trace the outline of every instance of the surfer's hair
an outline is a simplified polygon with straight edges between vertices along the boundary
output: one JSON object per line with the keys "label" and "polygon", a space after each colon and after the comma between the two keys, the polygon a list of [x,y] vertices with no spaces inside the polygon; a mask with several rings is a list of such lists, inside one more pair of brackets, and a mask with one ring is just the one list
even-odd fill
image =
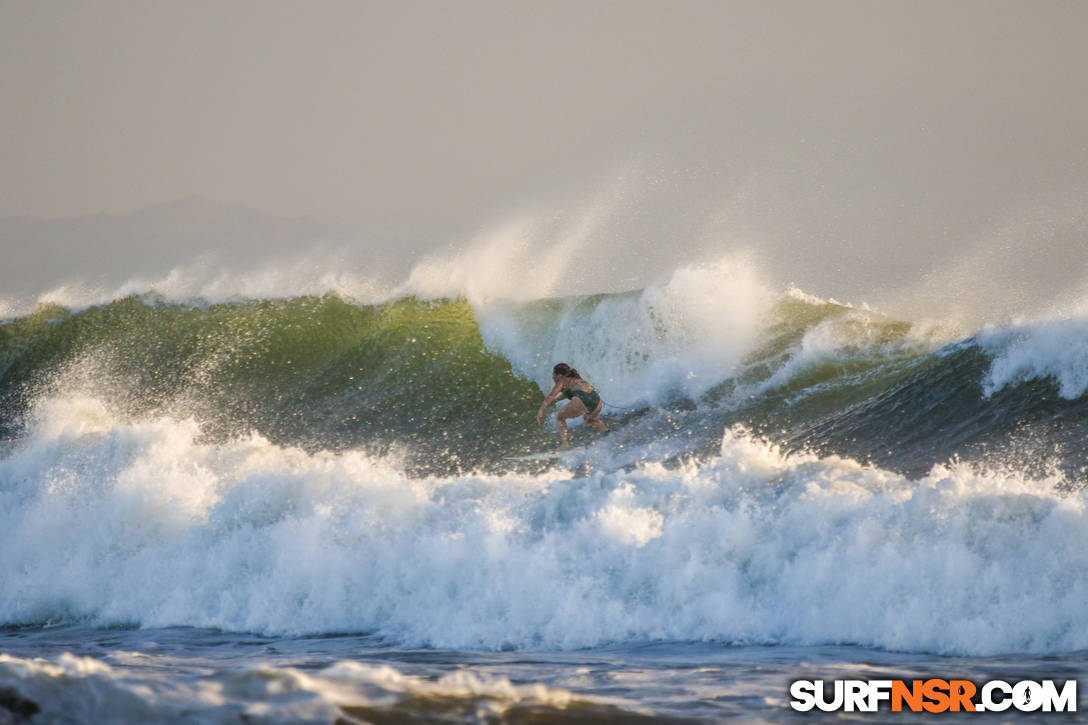
{"label": "surfer's hair", "polygon": [[562,377],[581,379],[581,377],[577,370],[565,363],[559,363],[554,366],[553,370],[553,374]]}

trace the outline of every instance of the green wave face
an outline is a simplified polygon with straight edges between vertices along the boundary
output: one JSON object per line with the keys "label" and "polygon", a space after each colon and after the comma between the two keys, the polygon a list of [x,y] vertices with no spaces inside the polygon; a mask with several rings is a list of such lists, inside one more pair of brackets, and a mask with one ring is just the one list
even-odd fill
{"label": "green wave face", "polygon": [[486,351],[470,306],[464,302],[423,302],[411,298],[366,308],[329,296],[195,307],[133,297],[72,314],[60,308],[43,308],[28,317],[0,326],[0,397],[7,436],[15,434],[36,396],[58,391],[91,393],[130,417],[153,415],[196,416],[209,436],[222,438],[255,430],[276,442],[330,449],[358,447],[384,452],[400,444],[415,464],[441,470],[476,467],[515,447],[530,449],[548,441],[533,419],[542,394],[534,384],[515,377],[506,361]]}
{"label": "green wave face", "polygon": [[711,392],[710,398],[720,399],[727,395],[742,395],[747,404],[766,414],[774,411],[798,420],[815,418],[847,408],[892,385],[930,358],[935,346],[930,340],[913,336],[913,325],[871,312],[828,302],[817,302],[787,297],[775,304],[761,343],[746,358],[736,377]]}
{"label": "green wave face", "polygon": [[[508,456],[546,451],[555,445],[555,431],[534,421],[550,366],[559,359],[573,361],[602,392],[610,425],[623,430],[616,443],[637,459],[717,454],[725,428],[739,422],[789,447],[837,453],[913,474],[949,458],[1024,457],[1015,446],[1046,450],[1060,445],[1062,466],[1074,471],[1088,462],[1080,442],[1088,429],[1088,396],[1066,399],[1045,375],[984,395],[982,384],[993,357],[971,337],[943,349],[910,326],[866,310],[787,295],[770,308],[752,348],[720,371],[715,384],[692,396],[675,383],[687,364],[702,364],[698,335],[668,327],[683,317],[659,315],[635,293],[536,302],[480,311],[463,301],[422,301],[412,298],[363,307],[334,295],[199,306],[136,296],[76,312],[53,306],[0,325],[0,439],[16,439],[33,418],[35,401],[75,394],[95,397],[121,417],[194,417],[209,441],[257,433],[274,442],[314,450],[358,449],[401,457],[409,474],[503,469]],[[575,431],[575,444],[594,441],[591,431]]]}

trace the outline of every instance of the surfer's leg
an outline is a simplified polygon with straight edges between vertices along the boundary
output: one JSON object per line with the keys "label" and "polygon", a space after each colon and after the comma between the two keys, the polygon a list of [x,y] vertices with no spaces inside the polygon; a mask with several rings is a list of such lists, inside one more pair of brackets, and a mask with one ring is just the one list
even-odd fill
{"label": "surfer's leg", "polygon": [[569,447],[568,439],[569,437],[566,419],[579,417],[588,413],[585,406],[579,399],[574,398],[556,414],[557,426],[560,439],[560,448],[565,449]]}
{"label": "surfer's leg", "polygon": [[601,433],[607,433],[609,430],[603,421],[601,421],[599,417],[603,409],[603,401],[598,403],[598,404],[592,413],[587,414],[585,417],[585,421],[597,431]]}

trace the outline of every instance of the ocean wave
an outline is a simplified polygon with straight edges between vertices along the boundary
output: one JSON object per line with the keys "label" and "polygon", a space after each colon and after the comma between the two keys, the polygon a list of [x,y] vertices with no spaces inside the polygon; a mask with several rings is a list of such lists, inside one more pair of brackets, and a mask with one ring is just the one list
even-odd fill
{"label": "ocean wave", "polygon": [[541,684],[515,684],[505,678],[460,671],[432,680],[403,673],[392,666],[342,661],[315,671],[267,665],[173,677],[156,676],[145,655],[118,652],[101,659],[64,654],[48,659],[26,659],[0,653],[0,712],[47,722],[83,723],[184,721],[190,723],[235,723],[252,719],[273,723],[321,723],[381,720],[403,722],[473,722],[531,717],[536,722],[562,722],[573,713],[589,718],[610,717],[636,723],[644,717],[638,710],[610,698],[588,698]]}
{"label": "ocean wave", "polygon": [[676,270],[665,282],[630,293],[532,301],[527,303],[495,302],[473,306],[486,346],[510,362],[515,372],[535,382],[543,389],[551,389],[551,367],[558,361],[569,361],[597,386],[607,400],[627,406],[663,402],[677,396],[695,398],[735,374],[742,360],[758,341],[774,302],[774,295],[760,282],[753,269],[742,261],[734,259]]}
{"label": "ocean wave", "polygon": [[[507,457],[544,450],[553,444],[553,433],[537,425],[533,415],[550,384],[550,368],[560,360],[573,364],[599,389],[611,427],[622,429],[627,445],[646,454],[631,461],[712,453],[726,428],[738,422],[772,435],[790,447],[845,455],[915,476],[950,458],[1001,463],[1034,446],[1036,467],[1056,456],[1070,475],[1088,463],[1087,454],[1074,444],[1088,425],[1081,388],[1088,379],[1076,352],[1082,330],[1072,321],[993,329],[965,338],[938,326],[898,321],[869,309],[812,297],[794,289],[776,297],[744,264],[723,263],[682,269],[660,285],[624,293],[518,302],[402,299],[371,306],[333,295],[211,304],[178,304],[156,296],[129,297],[79,311],[49,305],[0,326],[0,435],[9,447],[28,429],[30,412],[38,399],[82,394],[100,400],[122,421],[152,418],[195,419],[206,436],[221,442],[255,432],[275,444],[327,451],[404,452],[414,472],[426,475],[509,469]],[[577,444],[591,443],[592,434],[576,429]]]}
{"label": "ocean wave", "polygon": [[1061,652],[1088,647],[1082,602],[1088,586],[1082,541],[1088,535],[1087,492],[1067,490],[1061,474],[1035,478],[1015,470],[985,471],[964,463],[937,467],[918,480],[843,458],[788,453],[739,429],[728,430],[715,457],[679,466],[650,463],[617,466],[608,447],[586,452],[579,476],[559,466],[539,472],[422,477],[408,475],[399,461],[351,452],[336,454],[277,446],[257,436],[220,443],[207,442],[194,421],[119,421],[95,401],[68,399],[43,408],[30,440],[0,460],[0,518],[9,542],[0,552],[0,622],[8,624],[65,621],[152,626],[184,625],[266,633],[369,632],[401,644],[471,649],[538,648],[562,649],[659,639],[774,644],[848,643],[938,653]]}
{"label": "ocean wave", "polygon": [[1050,379],[1056,382],[1060,395],[1066,399],[1073,400],[1083,396],[1088,389],[1088,317],[1045,320],[983,330],[977,337],[979,343],[993,358],[983,383],[984,392],[988,396],[1024,382],[1041,379]]}

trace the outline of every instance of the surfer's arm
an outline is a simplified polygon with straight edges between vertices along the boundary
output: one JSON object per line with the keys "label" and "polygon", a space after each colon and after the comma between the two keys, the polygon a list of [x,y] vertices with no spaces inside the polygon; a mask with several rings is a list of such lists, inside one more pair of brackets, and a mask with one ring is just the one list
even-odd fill
{"label": "surfer's arm", "polygon": [[562,389],[562,384],[556,384],[555,386],[543,402],[537,414],[537,421],[539,422],[547,409],[555,403]]}

